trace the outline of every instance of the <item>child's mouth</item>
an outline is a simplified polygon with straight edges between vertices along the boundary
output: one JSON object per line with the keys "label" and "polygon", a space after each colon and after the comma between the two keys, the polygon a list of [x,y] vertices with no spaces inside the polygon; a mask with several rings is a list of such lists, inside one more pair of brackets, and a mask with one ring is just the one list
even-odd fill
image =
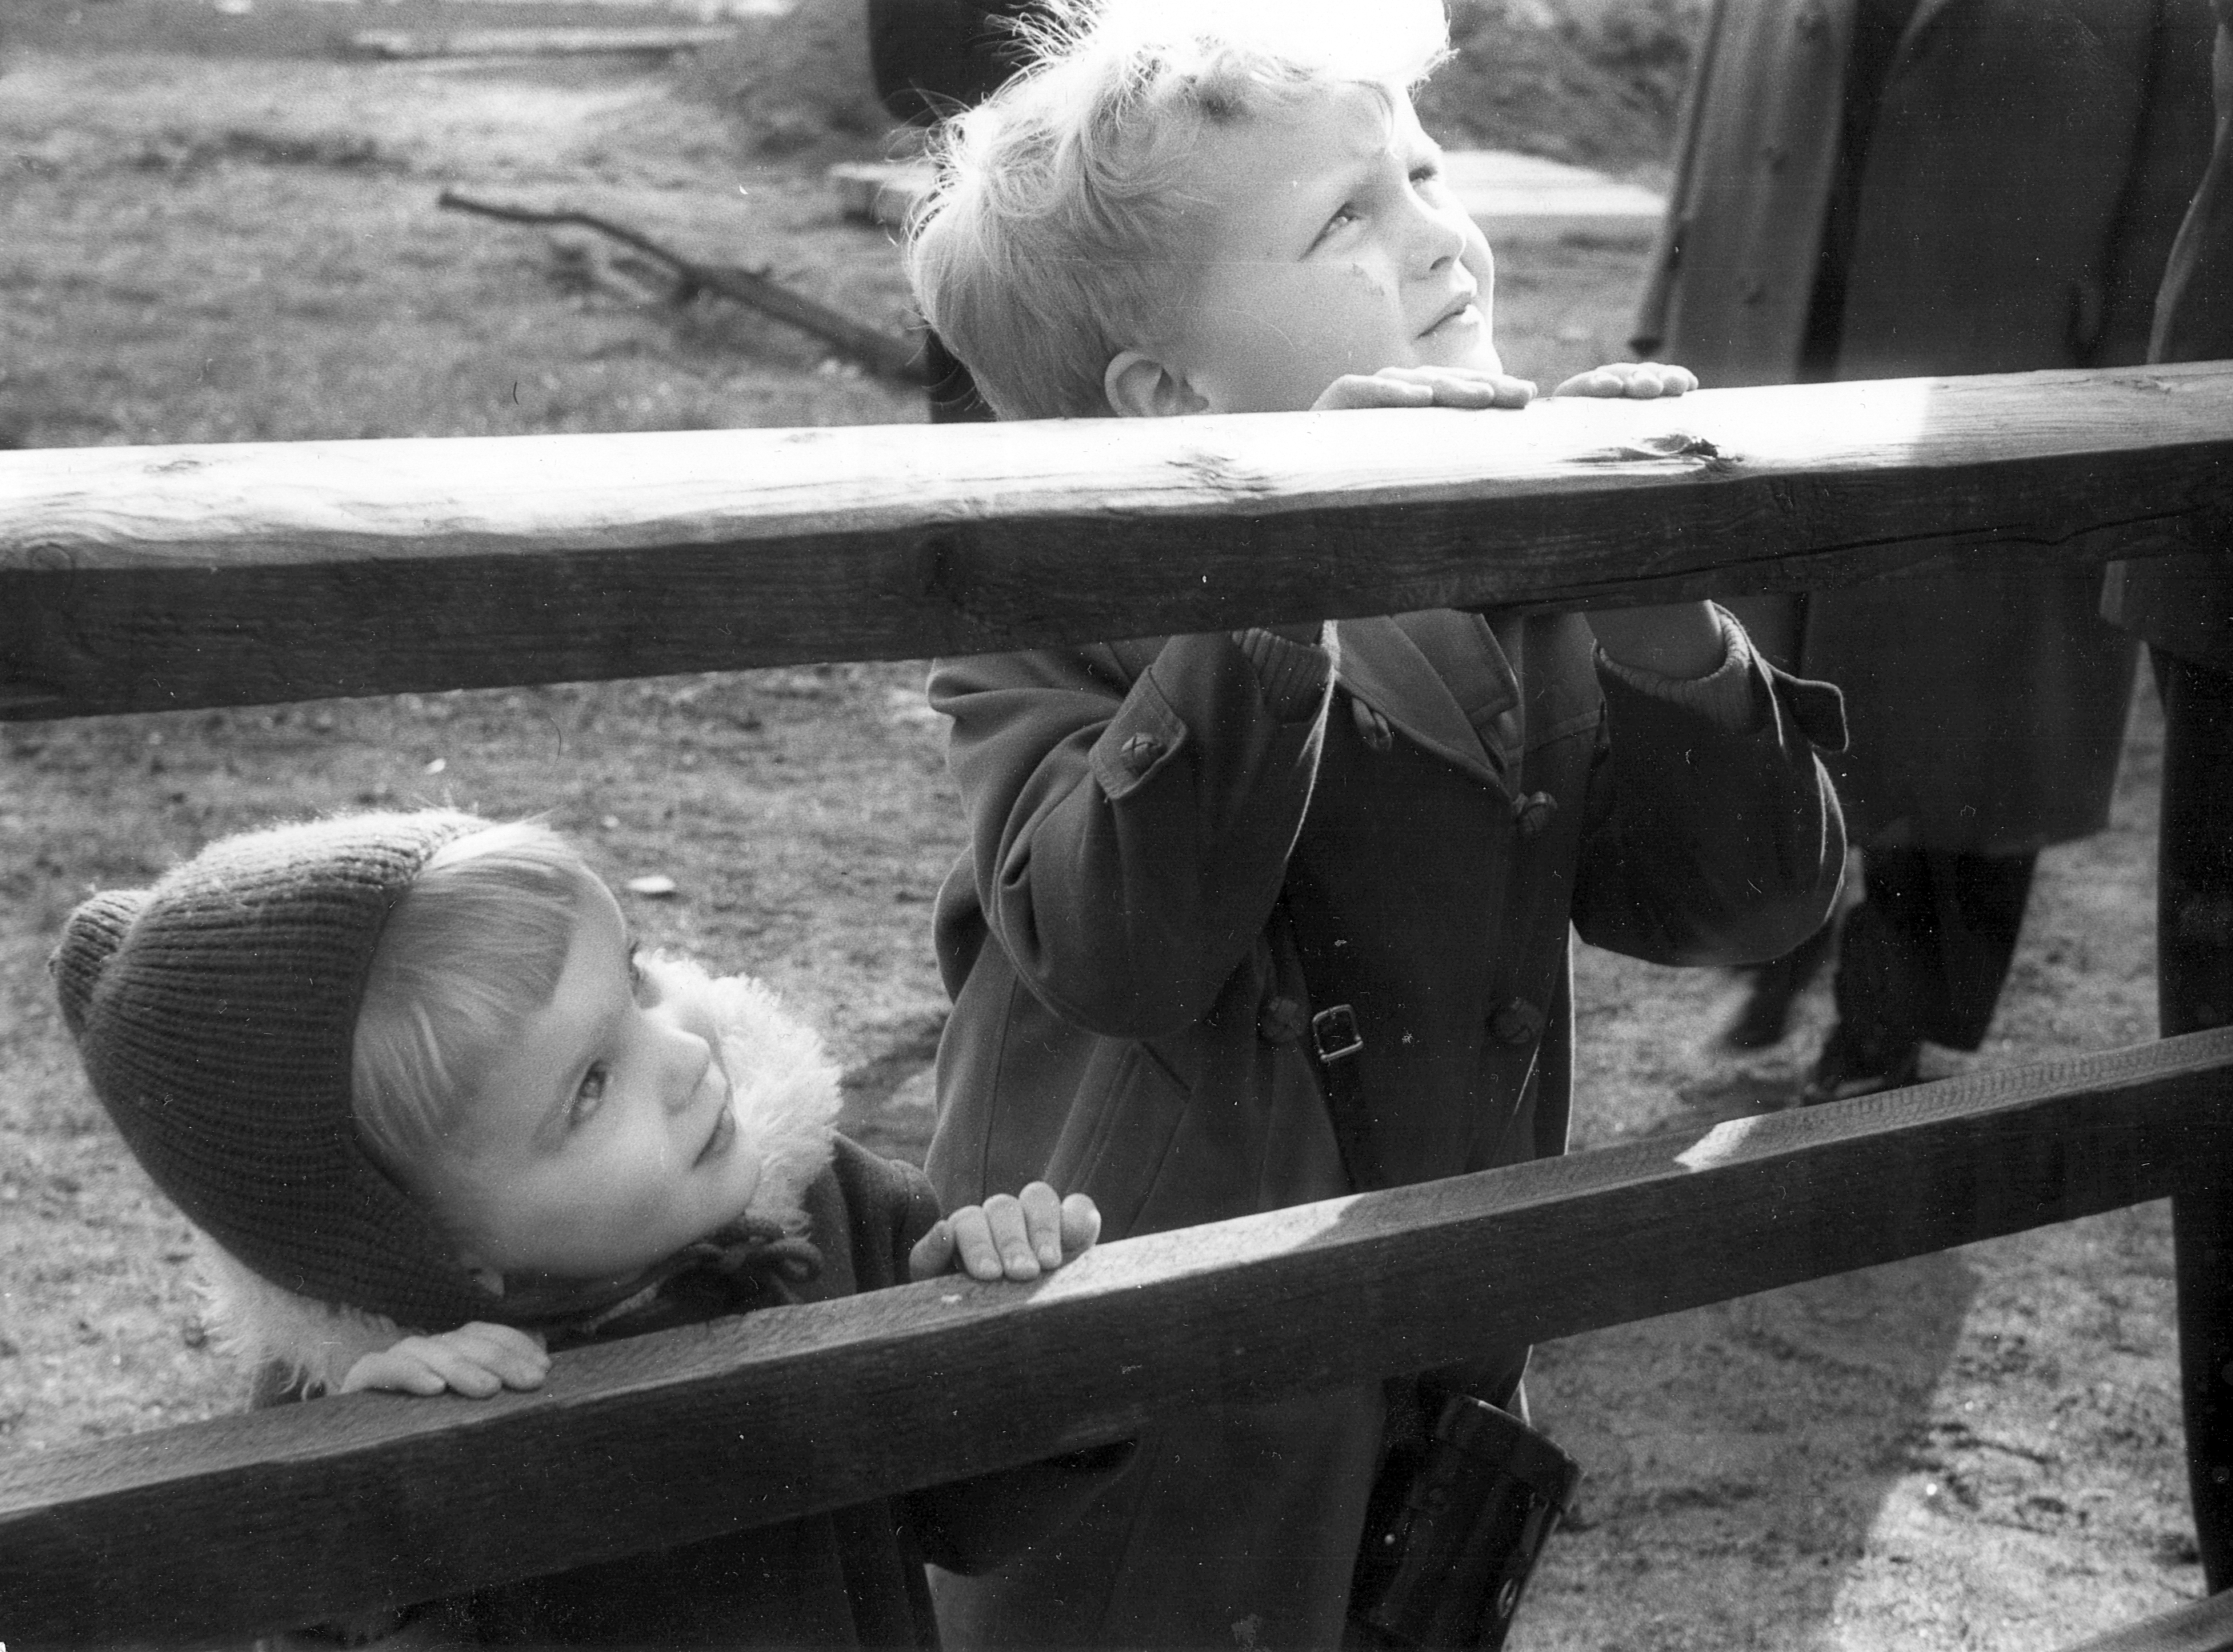
{"label": "child's mouth", "polygon": [[1427,330],[1427,335],[1432,335],[1445,331],[1476,325],[1480,320],[1480,313],[1476,304],[1470,300],[1442,315]]}
{"label": "child's mouth", "polygon": [[693,1167],[718,1158],[726,1153],[735,1139],[736,1122],[732,1108],[725,1100],[712,1131],[693,1162]]}

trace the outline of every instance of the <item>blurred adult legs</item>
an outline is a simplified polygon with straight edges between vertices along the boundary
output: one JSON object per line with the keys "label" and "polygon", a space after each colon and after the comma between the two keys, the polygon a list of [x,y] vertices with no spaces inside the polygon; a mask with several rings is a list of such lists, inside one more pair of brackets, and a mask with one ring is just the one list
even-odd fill
{"label": "blurred adult legs", "polygon": [[1993,855],[1884,845],[1863,852],[1863,896],[1835,931],[1827,927],[1791,953],[1751,970],[1750,996],[1724,1037],[1739,1048],[1765,1047],[1783,1037],[1794,1000],[1835,952],[1834,1001],[1838,1018],[1814,1065],[1802,1099],[1812,1103],[1913,1083],[1923,1042],[1969,1051],[1981,1045],[2011,966],[2036,862],[2034,854]]}
{"label": "blurred adult legs", "polygon": [[1891,847],[1869,849],[1864,855],[1865,893],[1842,927],[1834,991],[1838,1018],[1806,1089],[1808,1103],[1840,1098],[1914,1083],[1923,1041],[1966,1051],[1980,1046],[2009,969],[2036,861],[2035,855],[1988,855]]}
{"label": "blurred adult legs", "polygon": [[1748,998],[1722,1036],[1727,1044],[1740,1050],[1765,1048],[1781,1042],[1788,1031],[1790,1017],[1797,998],[1813,981],[1832,953],[1836,931],[1834,920],[1787,954],[1743,971],[1748,984]]}

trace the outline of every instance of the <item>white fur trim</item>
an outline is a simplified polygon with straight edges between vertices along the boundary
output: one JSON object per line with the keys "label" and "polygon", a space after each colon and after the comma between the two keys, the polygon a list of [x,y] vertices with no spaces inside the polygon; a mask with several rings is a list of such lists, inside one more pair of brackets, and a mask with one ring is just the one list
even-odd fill
{"label": "white fur trim", "polygon": [[197,1232],[196,1260],[207,1330],[220,1350],[254,1372],[273,1363],[287,1369],[290,1386],[301,1385],[306,1395],[335,1390],[358,1359],[394,1345],[408,1333],[385,1317],[345,1306],[324,1303],[283,1289],[247,1266],[207,1236]]}
{"label": "white fur trim", "polygon": [[784,1011],[775,992],[756,979],[740,976],[714,979],[690,960],[655,956],[643,964],[662,993],[699,1004],[719,1033],[720,1062],[729,1080],[739,1132],[735,1150],[756,1153],[763,1162],[762,1176],[745,1214],[778,1223],[788,1232],[803,1232],[808,1222],[802,1204],[804,1190],[829,1163],[834,1148],[830,1133],[842,1104],[838,1074],[813,1030]]}

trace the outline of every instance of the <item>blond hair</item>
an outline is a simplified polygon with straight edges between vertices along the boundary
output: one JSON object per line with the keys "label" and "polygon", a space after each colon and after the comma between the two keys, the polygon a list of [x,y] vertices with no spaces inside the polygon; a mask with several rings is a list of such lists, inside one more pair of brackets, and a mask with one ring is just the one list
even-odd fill
{"label": "blond hair", "polygon": [[360,1137],[381,1167],[416,1199],[431,1205],[452,1173],[459,1118],[488,1060],[514,1046],[524,1021],[550,1002],[565,966],[578,920],[596,876],[565,840],[540,823],[492,824],[452,839],[432,855],[387,917],[370,966],[354,1033],[351,1097]]}
{"label": "blond hair", "polygon": [[1189,158],[1201,132],[1274,113],[1328,87],[1357,83],[1395,94],[1417,85],[1448,53],[1448,27],[1439,0],[1051,0],[1048,20],[1023,29],[1033,54],[1022,72],[985,103],[945,123],[934,140],[940,180],[910,232],[907,265],[917,306],[1003,419],[1107,415],[1104,369],[1120,352],[1162,341],[1157,319],[1172,312],[1194,202],[1186,187]]}

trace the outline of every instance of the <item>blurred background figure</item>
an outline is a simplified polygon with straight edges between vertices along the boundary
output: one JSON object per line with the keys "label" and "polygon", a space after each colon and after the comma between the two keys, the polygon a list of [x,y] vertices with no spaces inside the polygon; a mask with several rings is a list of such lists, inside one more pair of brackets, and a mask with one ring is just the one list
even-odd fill
{"label": "blurred background figure", "polygon": [[[2204,553],[2109,567],[2103,611],[2146,641],[2165,710],[2157,940],[2160,1031],[2169,1036],[2233,1024],[2233,564],[2223,543]],[[2233,1588],[2233,1500],[2222,1477],[2233,1438],[2233,1207],[2206,1192],[2171,1201],[2179,1330],[2191,1501],[2208,1590]],[[2215,152],[2174,248],[2158,301],[2150,359],[2165,361],[2233,359],[2233,0],[2217,0],[2219,24],[2215,56],[2218,123]]]}
{"label": "blurred background figure", "polygon": [[[1637,350],[1692,367],[1708,387],[2113,366],[2145,360],[2156,289],[2210,145],[2210,0],[1718,0],[1709,13],[1677,143],[1677,176],[1638,318]],[[1839,933],[1834,1024],[1801,1092],[1810,1103],[1913,1082],[1924,1041],[1965,1051],[1980,1045],[2008,971],[2039,849],[2100,830],[2106,819],[2135,673],[2136,645],[2100,618],[2095,574],[1995,570],[1986,546],[1976,568],[1730,604],[1781,665],[1845,688],[1852,746],[1836,767],[1852,841],[1862,847],[1862,892]],[[1749,972],[1749,998],[1726,1035],[1742,1048],[1783,1038],[1794,998],[1833,950],[1827,930],[1794,954]]]}
{"label": "blurred background figure", "polygon": [[921,127],[980,101],[1009,77],[1019,61],[1014,23],[1037,10],[1037,0],[867,0],[869,61],[879,97],[894,119]]}
{"label": "blurred background figure", "polygon": [[[1038,10],[1037,0],[867,0],[869,60],[878,97],[894,119],[922,128],[984,100],[1014,72],[1020,57],[1016,23]],[[993,420],[993,411],[979,394],[966,367],[953,356],[934,332],[924,331],[925,363],[935,375],[928,390],[931,422],[970,422]]]}
{"label": "blurred background figure", "polygon": [[[2159,1023],[2165,1036],[2233,1023],[2233,571],[2225,546],[2210,552],[2110,566],[2103,605],[2106,615],[2146,641],[2166,712],[2158,927]],[[2171,256],[2158,304],[2151,360],[2168,361],[2233,358],[2233,0],[2217,0],[2222,20],[2216,49],[2219,126],[2216,153]]]}

